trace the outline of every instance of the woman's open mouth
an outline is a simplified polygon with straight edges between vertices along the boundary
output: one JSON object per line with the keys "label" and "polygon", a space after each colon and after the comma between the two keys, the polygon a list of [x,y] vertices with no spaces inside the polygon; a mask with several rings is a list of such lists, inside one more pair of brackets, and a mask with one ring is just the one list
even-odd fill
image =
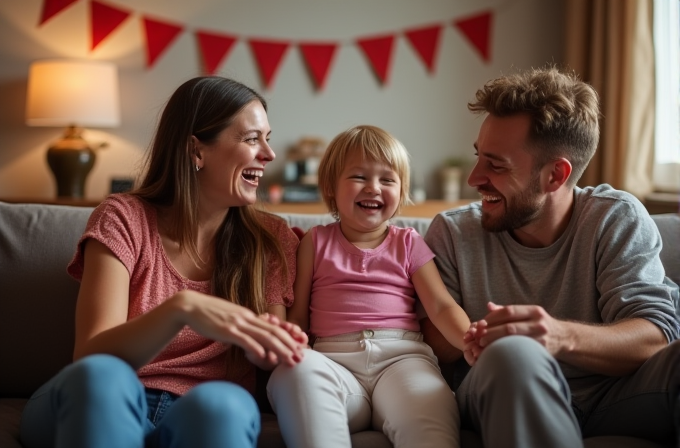
{"label": "woman's open mouth", "polygon": [[242,178],[248,182],[256,186],[259,185],[259,178],[263,176],[263,171],[261,170],[251,169],[247,169],[242,172]]}

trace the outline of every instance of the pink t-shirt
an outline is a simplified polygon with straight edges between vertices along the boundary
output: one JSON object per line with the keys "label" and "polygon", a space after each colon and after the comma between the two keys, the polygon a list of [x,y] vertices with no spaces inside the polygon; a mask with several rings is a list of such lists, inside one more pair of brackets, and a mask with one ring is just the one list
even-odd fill
{"label": "pink t-shirt", "polygon": [[[157,227],[156,211],[153,207],[137,197],[126,194],[116,194],[108,197],[92,213],[73,259],[67,269],[69,274],[80,281],[83,273],[83,252],[85,239],[93,238],[108,247],[127,269],[130,275],[130,285],[128,319],[132,319],[149,311],[180,290],[188,289],[211,294],[211,281],[195,281],[182,277],[174,268],[167,257]],[[227,380],[236,382],[253,393],[255,384],[255,368],[251,365],[238,369],[228,366],[225,345],[205,338],[185,326],[160,354],[148,364],[137,371],[138,375],[145,386],[182,394],[199,383],[209,380]],[[287,285],[280,281],[280,266],[272,262],[267,276],[266,295],[267,304],[283,304],[289,307],[293,300],[292,284],[295,274],[295,254],[299,240],[282,219],[273,215],[263,214],[265,224],[281,243],[287,259],[289,276]]]}
{"label": "pink t-shirt", "polygon": [[415,229],[389,226],[387,238],[375,249],[360,249],[349,242],[342,233],[338,222],[323,226],[318,226],[312,229],[315,254],[310,303],[310,332],[316,336],[323,337],[376,328],[391,328],[420,331],[415,311],[415,292],[411,279],[412,274],[435,256]]}

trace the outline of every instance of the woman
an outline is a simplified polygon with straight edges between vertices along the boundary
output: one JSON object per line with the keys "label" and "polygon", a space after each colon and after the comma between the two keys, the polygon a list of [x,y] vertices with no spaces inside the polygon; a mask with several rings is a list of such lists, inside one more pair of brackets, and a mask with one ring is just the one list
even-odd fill
{"label": "woman", "polygon": [[134,193],[109,196],[93,213],[67,271],[81,283],[76,310],[74,362],[36,392],[25,408],[21,424],[21,442],[27,447],[255,447],[260,425],[258,408],[250,393],[254,388],[254,365],[268,370],[279,364],[294,365],[300,361],[307,336],[296,326],[285,322],[285,306],[292,304],[297,238],[280,218],[255,210],[256,190],[266,164],[275,157],[268,143],[270,132],[264,99],[253,90],[233,80],[217,77],[199,77],[182,84],[170,98],[161,116],[141,186]]}

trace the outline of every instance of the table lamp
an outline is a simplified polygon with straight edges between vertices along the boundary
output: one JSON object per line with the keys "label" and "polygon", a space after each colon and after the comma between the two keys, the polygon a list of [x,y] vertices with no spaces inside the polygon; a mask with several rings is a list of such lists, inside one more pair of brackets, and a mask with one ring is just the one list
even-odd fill
{"label": "table lamp", "polygon": [[57,197],[84,199],[85,180],[95,162],[95,149],[106,144],[93,146],[82,138],[82,127],[116,127],[120,122],[118,79],[116,66],[111,63],[98,61],[45,60],[32,63],[29,72],[26,112],[26,124],[30,126],[66,126],[64,136],[47,150],[47,162],[57,182]]}

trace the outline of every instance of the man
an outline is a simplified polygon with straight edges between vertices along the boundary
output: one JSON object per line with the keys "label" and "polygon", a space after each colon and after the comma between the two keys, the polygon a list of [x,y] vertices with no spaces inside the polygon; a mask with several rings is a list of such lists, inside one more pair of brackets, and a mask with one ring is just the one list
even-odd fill
{"label": "man", "polygon": [[551,66],[492,80],[476,93],[476,101],[467,105],[472,112],[486,114],[474,146],[478,160],[467,181],[481,193],[482,201],[435,216],[426,236],[447,287],[473,321],[465,354],[473,365],[469,372],[460,352],[446,343],[427,319],[423,321],[423,333],[442,362],[458,360],[451,383],[456,390],[464,427],[481,434],[485,447],[583,447],[582,437],[605,435],[627,435],[667,443],[678,443],[675,426],[680,418],[679,382],[680,355],[679,326],[676,310],[678,287],[665,277],[659,254],[662,242],[656,226],[640,202],[631,195],[606,185],[581,189],[575,185],[595,151],[599,136],[599,98],[592,87]]}

